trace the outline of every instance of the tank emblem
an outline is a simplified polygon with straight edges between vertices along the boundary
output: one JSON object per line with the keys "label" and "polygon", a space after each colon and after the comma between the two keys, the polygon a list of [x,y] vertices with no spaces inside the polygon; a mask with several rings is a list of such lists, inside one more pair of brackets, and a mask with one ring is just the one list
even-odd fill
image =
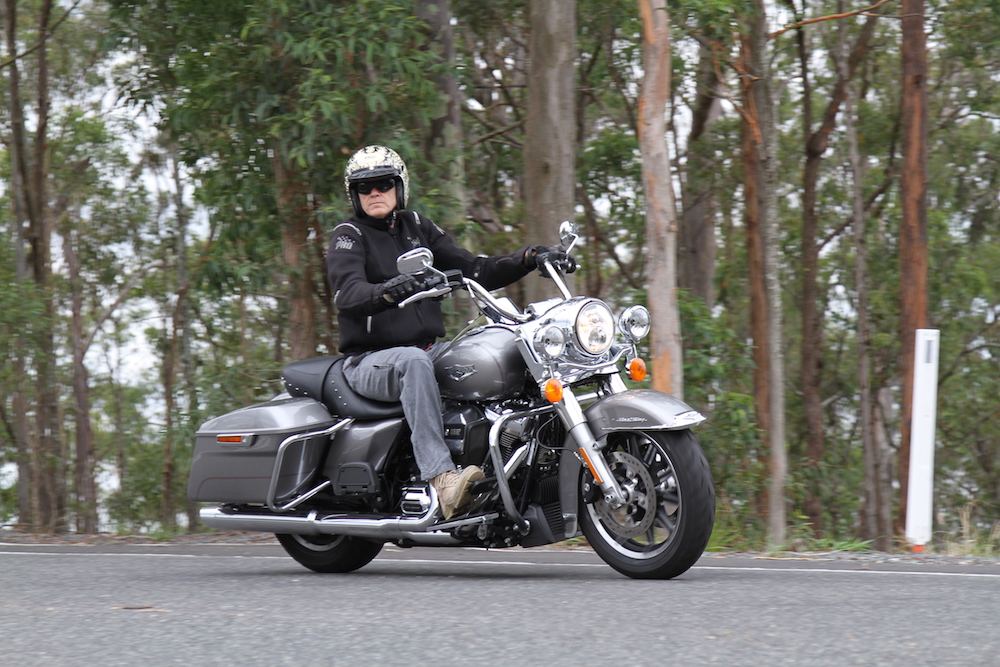
{"label": "tank emblem", "polygon": [[460,383],[477,372],[475,366],[469,365],[457,365],[445,368],[445,375],[449,378]]}

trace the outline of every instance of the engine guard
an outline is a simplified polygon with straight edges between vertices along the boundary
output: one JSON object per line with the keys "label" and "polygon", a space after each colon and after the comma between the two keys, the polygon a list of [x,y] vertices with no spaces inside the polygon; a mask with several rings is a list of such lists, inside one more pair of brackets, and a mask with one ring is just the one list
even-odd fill
{"label": "engine guard", "polygon": [[595,438],[599,438],[607,433],[617,431],[647,431],[682,430],[704,422],[707,418],[676,397],[654,390],[641,389],[631,390],[605,397],[590,405],[584,412]]}

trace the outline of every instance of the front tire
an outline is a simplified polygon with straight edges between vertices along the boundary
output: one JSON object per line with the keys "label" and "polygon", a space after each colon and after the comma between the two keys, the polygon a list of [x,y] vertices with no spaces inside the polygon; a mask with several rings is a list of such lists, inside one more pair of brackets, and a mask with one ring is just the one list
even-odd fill
{"label": "front tire", "polygon": [[603,453],[616,478],[627,494],[628,500],[622,507],[612,508],[601,498],[587,504],[585,487],[595,482],[585,468],[581,478],[581,527],[590,544],[606,563],[621,573],[633,578],[669,579],[684,573],[700,558],[709,540],[714,523],[715,505],[714,486],[706,458],[695,436],[688,429],[683,431],[615,432],[608,434]]}
{"label": "front tire", "polygon": [[276,534],[276,538],[288,554],[299,563],[307,568],[319,573],[344,573],[353,571],[362,567],[374,559],[384,544],[359,538],[340,535],[315,536],[311,535]]}

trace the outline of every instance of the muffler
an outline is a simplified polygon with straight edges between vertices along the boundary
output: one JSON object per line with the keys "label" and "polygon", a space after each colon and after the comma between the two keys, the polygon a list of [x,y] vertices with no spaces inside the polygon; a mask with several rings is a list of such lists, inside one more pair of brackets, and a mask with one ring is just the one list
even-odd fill
{"label": "muffler", "polygon": [[225,511],[222,506],[211,506],[202,508],[199,513],[202,523],[207,526],[222,530],[308,535],[344,535],[384,541],[408,541],[419,545],[436,546],[457,544],[458,540],[449,533],[433,530],[439,505],[436,493],[432,493],[430,505],[424,515],[409,517],[392,517],[376,519],[338,515],[320,516],[315,510],[304,516],[289,516],[274,514],[262,514],[236,513]]}

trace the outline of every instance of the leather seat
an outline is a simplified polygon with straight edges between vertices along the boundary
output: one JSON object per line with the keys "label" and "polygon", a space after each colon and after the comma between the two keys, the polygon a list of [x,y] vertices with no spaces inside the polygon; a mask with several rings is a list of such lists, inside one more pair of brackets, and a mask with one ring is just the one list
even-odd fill
{"label": "leather seat", "polygon": [[390,403],[373,400],[362,396],[351,389],[343,373],[344,356],[328,356],[306,359],[288,364],[283,371],[282,378],[285,388],[291,396],[311,398],[320,402],[334,415],[362,420],[375,420],[395,418],[403,416],[402,405],[397,402]]}

